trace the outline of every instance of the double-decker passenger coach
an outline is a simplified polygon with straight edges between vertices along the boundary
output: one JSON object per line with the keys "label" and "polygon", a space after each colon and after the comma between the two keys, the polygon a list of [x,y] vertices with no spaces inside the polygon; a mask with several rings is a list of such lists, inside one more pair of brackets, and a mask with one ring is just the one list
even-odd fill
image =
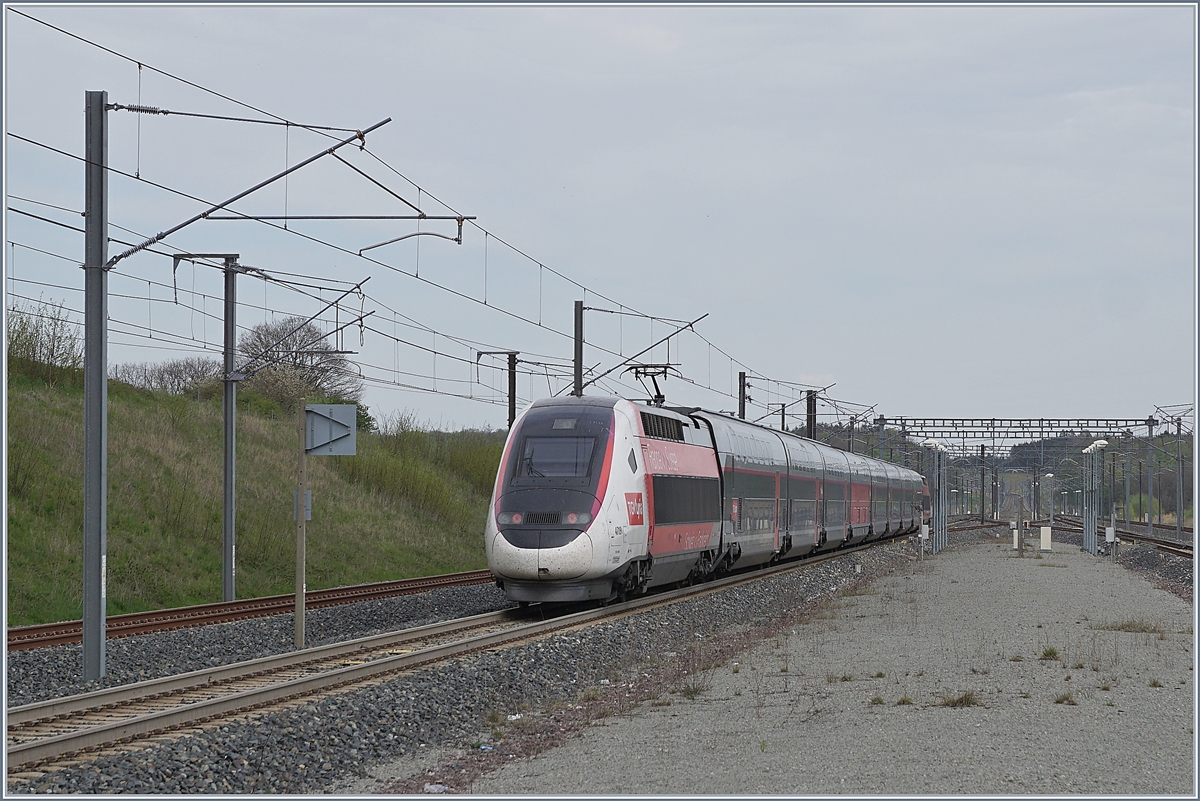
{"label": "double-decker passenger coach", "polygon": [[736,568],[759,565],[915,531],[922,519],[922,500],[929,495],[921,476],[913,471],[702,409],[663,408],[610,397],[572,397],[537,400],[516,419],[506,443],[486,523],[485,546],[489,567],[510,599],[520,602],[610,601],[662,585],[702,579]]}

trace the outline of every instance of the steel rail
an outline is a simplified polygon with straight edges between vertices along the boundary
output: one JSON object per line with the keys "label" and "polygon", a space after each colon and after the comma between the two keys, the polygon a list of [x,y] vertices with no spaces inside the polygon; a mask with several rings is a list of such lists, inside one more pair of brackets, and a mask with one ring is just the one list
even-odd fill
{"label": "steel rail", "polygon": [[[832,551],[803,560],[779,564],[609,606],[567,614],[496,632],[492,632],[278,683],[93,726],[81,730],[10,745],[7,750],[9,771],[27,769],[86,751],[112,746],[237,713],[244,713],[300,697],[345,686],[487,648],[506,647],[555,632],[682,601],[832,559],[847,556],[875,545],[878,541],[847,549]],[[30,722],[70,714],[65,711],[84,703],[89,710],[104,705],[101,695],[112,692],[108,699],[124,698],[123,703],[160,694],[176,680],[196,682],[200,679],[220,675],[224,682],[237,675],[261,675],[266,664],[281,657],[271,657],[219,668],[197,671],[187,675],[127,687],[20,707],[9,711],[9,720]],[[294,659],[293,665],[314,659],[311,649],[282,657]],[[482,619],[512,612],[476,616],[451,623],[480,620],[474,627],[487,624]],[[349,649],[354,641],[325,647]],[[362,639],[382,641],[396,633]]]}
{"label": "steel rail", "polygon": [[[1174,525],[1161,523],[1152,523],[1148,524],[1141,521],[1130,520],[1127,525],[1155,529],[1159,529],[1169,532],[1173,532],[1177,529]],[[1082,518],[1078,515],[1068,515],[1056,514],[1056,518],[1060,518],[1075,521],[1080,521],[1079,525],[1082,525]],[[1181,526],[1180,530],[1189,534],[1194,534],[1194,527]],[[1118,520],[1119,523],[1125,524],[1125,520]]]}
{"label": "steel rail", "polygon": [[[287,594],[228,602],[221,602],[146,612],[109,616],[106,622],[106,636],[111,639],[193,626],[240,620],[290,612],[294,609],[295,594]],[[316,608],[416,593],[444,586],[462,586],[489,582],[494,579],[488,569],[460,573],[310,591],[305,594],[305,608]],[[7,648],[11,651],[82,642],[82,623],[78,620],[57,623],[10,627],[7,633]]]}
{"label": "steel rail", "polygon": [[36,721],[69,716],[94,708],[113,708],[131,701],[176,694],[184,690],[215,685],[243,676],[260,675],[302,665],[427,638],[513,619],[513,610],[493,612],[335,643],[219,666],[98,690],[78,695],[55,698],[7,709],[7,726],[11,728],[24,726]]}
{"label": "steel rail", "polygon": [[[273,674],[296,669],[314,670],[320,664],[391,649],[409,643],[453,634],[520,619],[511,609],[469,617],[213,668],[16,707],[8,711],[8,754],[10,767],[27,765],[170,728],[185,722],[194,722],[247,706],[226,704],[229,699],[255,699],[255,693],[267,693],[252,705],[273,700],[272,689],[338,673],[339,669],[247,690],[221,693],[221,685],[228,687],[239,680],[270,681]],[[83,719],[79,730],[22,740],[23,730],[43,724],[70,723],[70,718],[103,712],[103,722],[93,726]],[[161,710],[114,719],[123,708],[164,701],[172,705]],[[219,693],[214,697],[188,702],[185,693]],[[425,653],[429,647],[405,655]],[[375,664],[379,659],[351,667]],[[312,686],[320,690],[320,682]]]}
{"label": "steel rail", "polygon": [[[1121,528],[1116,528],[1115,533],[1120,536],[1151,545],[1157,549],[1175,555],[1187,558],[1194,558],[1193,544],[1173,539],[1165,539]],[[1063,527],[1064,529],[1073,533],[1079,533],[1083,531],[1083,525],[1082,520],[1075,516],[1058,516],[1057,520],[1063,520],[1069,528]],[[1036,523],[1048,524],[1048,521],[1030,521]],[[1175,527],[1162,527],[1173,532]],[[1191,529],[1186,529],[1190,533]]]}

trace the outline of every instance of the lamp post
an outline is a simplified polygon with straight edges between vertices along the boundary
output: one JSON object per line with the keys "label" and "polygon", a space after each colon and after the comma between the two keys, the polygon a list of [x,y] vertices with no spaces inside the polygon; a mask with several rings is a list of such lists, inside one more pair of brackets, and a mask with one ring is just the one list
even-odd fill
{"label": "lamp post", "polygon": [[1087,457],[1085,491],[1083,496],[1084,518],[1083,546],[1085,550],[1094,555],[1098,554],[1097,533],[1097,518],[1102,500],[1102,495],[1104,468],[1104,449],[1109,445],[1106,440],[1098,439],[1082,451]]}
{"label": "lamp post", "polygon": [[920,444],[931,451],[933,486],[931,486],[931,552],[936,554],[947,545],[946,514],[947,510],[948,490],[946,479],[946,446],[937,440],[931,438],[925,440]]}
{"label": "lamp post", "polygon": [[1052,529],[1054,522],[1054,511],[1053,488],[1053,481],[1054,473],[1047,473],[1043,476],[1047,483],[1047,494],[1050,503],[1049,514],[1049,525]]}

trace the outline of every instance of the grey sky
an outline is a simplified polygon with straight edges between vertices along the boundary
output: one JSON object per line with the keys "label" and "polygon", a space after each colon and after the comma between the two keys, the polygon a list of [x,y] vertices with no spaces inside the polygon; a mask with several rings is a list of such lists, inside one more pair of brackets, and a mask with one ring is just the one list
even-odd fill
{"label": "grey sky", "polygon": [[[361,129],[388,116],[394,121],[368,136],[369,149],[421,187],[425,212],[447,214],[426,191],[531,257],[532,261],[487,238],[487,302],[568,333],[578,290],[538,268],[537,261],[629,308],[686,321],[709,313],[696,330],[742,366],[691,334],[672,345],[670,358],[694,384],[666,381],[671,402],[735,409],[733,378],[743,368],[775,380],[835,386],[829,394],[891,416],[1136,417],[1195,397],[1195,6],[1063,7],[326,7],[24,6],[11,6],[159,69],[296,122]],[[477,349],[516,349],[539,361],[570,362],[571,340],[343,252],[250,222],[208,221],[168,238],[161,249],[239,252],[247,265],[367,283],[373,327],[446,355],[437,357],[370,332],[345,338],[375,377],[366,399],[376,414],[405,409],[436,425],[505,425],[504,378],[487,356],[474,384]],[[326,147],[329,140],[293,129],[154,116],[138,117],[111,112],[111,166],[207,200],[220,201]],[[82,155],[84,91],[104,89],[113,103],[138,103],[137,66],[7,11],[5,15],[5,130]],[[143,253],[120,263],[112,278],[112,317],[156,329],[154,341],[113,331],[111,362],[157,360],[187,355],[166,333],[220,343],[219,323],[170,304],[171,265],[169,258]],[[250,214],[340,214],[404,214],[402,204],[328,158],[236,207]],[[82,294],[21,283],[21,279],[83,287],[79,268],[25,246],[82,259],[82,236],[8,212],[5,291],[82,306]],[[8,205],[81,226],[80,218],[11,197],[82,209],[83,169],[77,162],[6,136]],[[468,225],[463,246],[426,236],[369,252],[398,271],[420,275],[480,300],[484,294],[484,234]],[[148,236],[200,212],[198,204],[116,175],[110,181],[110,221]],[[668,325],[588,311],[586,363],[608,369],[620,360],[599,347],[630,355],[669,331]],[[247,117],[262,116],[144,69],[140,102],[160,108]],[[409,223],[295,223],[289,226],[352,251],[416,229]],[[315,313],[316,302],[242,278],[241,301],[280,312]],[[418,190],[357,149],[345,157],[415,204]],[[181,290],[221,295],[219,273],[185,265],[176,277]],[[751,418],[799,394],[757,379]],[[565,385],[544,375],[520,379],[523,402]],[[460,343],[405,327],[376,301],[445,334],[482,344]],[[387,387],[393,381],[433,388],[481,397],[492,403]],[[249,326],[271,313],[247,306],[239,320]],[[421,229],[453,234],[453,223],[425,223]],[[588,306],[616,307],[588,293]]]}

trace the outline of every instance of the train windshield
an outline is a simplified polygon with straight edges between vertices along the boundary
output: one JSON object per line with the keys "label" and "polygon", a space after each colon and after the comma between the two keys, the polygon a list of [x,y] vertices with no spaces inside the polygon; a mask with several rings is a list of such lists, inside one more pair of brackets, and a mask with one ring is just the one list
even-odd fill
{"label": "train windshield", "polygon": [[595,441],[595,437],[527,437],[524,441],[524,446],[520,461],[517,467],[517,476],[541,478],[584,477],[589,475]]}
{"label": "train windshield", "polygon": [[591,488],[598,480],[603,456],[612,427],[613,412],[611,408],[580,404],[547,406],[531,409],[520,423],[513,451],[514,457],[508,473],[510,487],[550,487]]}

